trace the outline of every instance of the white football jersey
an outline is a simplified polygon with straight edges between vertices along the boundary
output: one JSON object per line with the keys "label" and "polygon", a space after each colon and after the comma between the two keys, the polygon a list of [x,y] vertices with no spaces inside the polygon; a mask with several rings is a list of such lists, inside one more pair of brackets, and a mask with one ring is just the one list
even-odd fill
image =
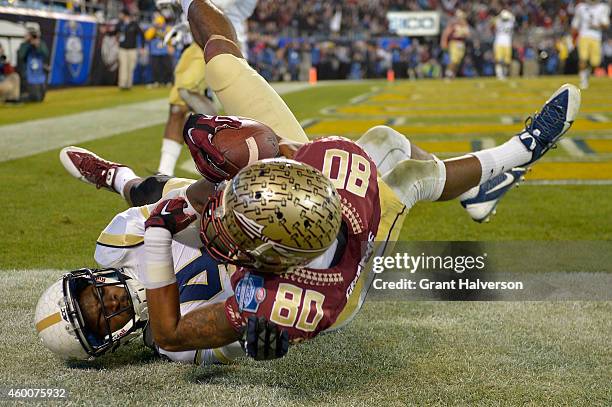
{"label": "white football jersey", "polygon": [[[222,302],[233,295],[228,269],[224,264],[219,264],[207,255],[204,248],[193,247],[173,239],[172,244],[172,254],[175,273],[179,290],[180,311],[183,316],[194,309]],[[103,267],[122,268],[125,274],[138,281],[142,281],[146,268],[146,254],[144,244],[144,223],[156,204],[130,208],[116,215],[99,236],[94,257],[97,263]],[[180,352],[167,352],[160,348],[160,352],[174,361],[196,363],[209,363],[226,362],[244,354],[239,344],[235,343],[222,348],[211,350]],[[169,191],[161,200],[185,195],[186,186]],[[194,221],[189,229],[199,230],[199,221]],[[186,179],[184,184],[190,184]]]}
{"label": "white football jersey", "polygon": [[607,4],[601,3],[591,4],[593,3],[579,3],[575,9],[575,14],[572,23],[572,28],[578,30],[580,37],[586,37],[595,39],[601,41],[602,37],[602,29],[597,27],[602,25],[607,26],[610,22],[610,10]]}
{"label": "white football jersey", "polygon": [[505,46],[512,46],[512,38],[514,26],[514,18],[507,20],[503,20],[498,17],[495,22],[495,29],[496,31],[494,45]]}
{"label": "white football jersey", "polygon": [[241,43],[246,41],[247,32],[246,21],[253,13],[257,4],[257,0],[212,0],[212,2],[220,8],[231,22],[236,32],[238,39]]}
{"label": "white football jersey", "polygon": [[[232,24],[236,32],[241,50],[245,56],[248,49],[247,44],[247,37],[248,33],[247,26],[247,20],[253,13],[257,4],[257,0],[211,0],[215,5],[223,11]],[[191,33],[190,31],[183,36],[185,45],[189,44],[193,41]],[[184,12],[181,17],[182,22],[189,24]]]}

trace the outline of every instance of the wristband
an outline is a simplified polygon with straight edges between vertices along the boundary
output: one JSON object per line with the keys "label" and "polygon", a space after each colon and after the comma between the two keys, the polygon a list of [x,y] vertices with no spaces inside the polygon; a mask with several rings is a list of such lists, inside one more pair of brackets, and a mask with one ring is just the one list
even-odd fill
{"label": "wristband", "polygon": [[144,238],[145,242],[145,250],[147,258],[146,267],[146,271],[143,276],[142,284],[147,289],[154,289],[163,287],[172,284],[176,281],[173,265],[172,248],[171,249],[172,237],[169,231],[160,227],[149,227],[145,232]]}

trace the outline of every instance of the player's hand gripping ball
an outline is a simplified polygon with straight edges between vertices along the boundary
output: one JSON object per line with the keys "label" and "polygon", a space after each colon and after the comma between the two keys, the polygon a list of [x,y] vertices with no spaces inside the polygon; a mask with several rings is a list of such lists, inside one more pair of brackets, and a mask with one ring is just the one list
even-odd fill
{"label": "player's hand gripping ball", "polygon": [[183,136],[200,174],[210,181],[216,183],[233,178],[241,169],[259,160],[278,156],[279,149],[277,136],[272,129],[262,123],[253,120],[231,116],[211,116],[195,114],[190,116],[184,127]]}

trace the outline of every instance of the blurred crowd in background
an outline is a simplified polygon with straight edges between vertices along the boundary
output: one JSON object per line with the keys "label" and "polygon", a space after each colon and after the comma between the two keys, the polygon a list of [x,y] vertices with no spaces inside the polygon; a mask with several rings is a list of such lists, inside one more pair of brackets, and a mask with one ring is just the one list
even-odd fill
{"label": "blurred crowd in background", "polygon": [[[516,76],[547,75],[577,72],[577,61],[570,25],[576,4],[574,0],[467,1],[463,0],[282,0],[259,0],[257,8],[248,23],[249,62],[269,81],[306,81],[312,67],[316,68],[319,79],[356,79],[385,77],[391,70],[396,78],[433,78],[442,77],[449,62],[448,52],[440,46],[440,37],[398,37],[388,30],[387,11],[441,11],[441,33],[459,10],[465,11],[470,30],[465,56],[456,76],[495,76],[493,21],[503,8],[511,11],[515,18],[510,75]],[[154,0],[63,0],[52,2],[44,0],[41,4],[71,12],[96,15],[103,26],[102,58],[114,59],[120,67],[115,77],[101,81],[113,81],[126,89],[132,86],[132,75],[126,74],[138,66],[146,68],[146,72],[136,75],[139,82],[163,85],[172,83],[172,70],[182,50],[181,44],[165,44],[164,38],[176,23],[171,16],[165,16],[156,11]],[[612,64],[612,36],[609,29],[604,38],[602,67]],[[4,58],[0,80],[14,72],[3,66],[12,63]],[[34,3],[4,0],[14,6],[21,4],[30,8]]]}
{"label": "blurred crowd in background", "polygon": [[[255,13],[249,22],[251,51],[248,59],[270,80],[307,80],[307,69],[310,64],[318,68],[319,78],[327,79],[383,78],[389,69],[393,70],[396,77],[442,77],[449,62],[448,52],[441,47],[439,37],[395,38],[388,28],[386,15],[388,11],[440,11],[442,30],[454,18],[456,10],[464,10],[472,34],[467,42],[466,54],[457,76],[495,76],[493,48],[495,33],[493,27],[495,18],[504,9],[511,11],[515,18],[511,74],[528,76],[577,73],[577,61],[570,26],[576,3],[572,0],[469,1],[463,0],[354,0],[344,1],[290,0],[281,2],[273,0],[260,0]],[[602,67],[612,63],[612,36],[609,31],[604,41]]]}

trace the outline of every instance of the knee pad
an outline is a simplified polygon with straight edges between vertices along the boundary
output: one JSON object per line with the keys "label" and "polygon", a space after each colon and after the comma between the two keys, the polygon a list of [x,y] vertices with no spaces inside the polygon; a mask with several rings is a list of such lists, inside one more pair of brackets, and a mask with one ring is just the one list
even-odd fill
{"label": "knee pad", "polygon": [[216,115],[218,112],[211,100],[209,100],[206,96],[181,88],[179,90],[179,94],[182,99],[193,112],[201,114],[212,115]]}
{"label": "knee pad", "polygon": [[130,199],[133,206],[141,206],[154,203],[158,201],[162,197],[165,185],[172,177],[161,175],[154,175],[145,179],[130,190]]}
{"label": "knee pad", "polygon": [[409,208],[420,201],[435,201],[439,199],[443,192],[446,180],[446,169],[443,161],[430,160],[426,161],[410,160],[404,160],[396,165],[394,169],[385,174],[382,178],[385,183],[392,189],[400,200]]}
{"label": "knee pad", "polygon": [[376,126],[367,131],[356,143],[362,147],[370,156],[376,165],[380,175],[384,174],[393,169],[397,163],[411,158],[411,145],[409,140],[402,134],[387,126]]}

